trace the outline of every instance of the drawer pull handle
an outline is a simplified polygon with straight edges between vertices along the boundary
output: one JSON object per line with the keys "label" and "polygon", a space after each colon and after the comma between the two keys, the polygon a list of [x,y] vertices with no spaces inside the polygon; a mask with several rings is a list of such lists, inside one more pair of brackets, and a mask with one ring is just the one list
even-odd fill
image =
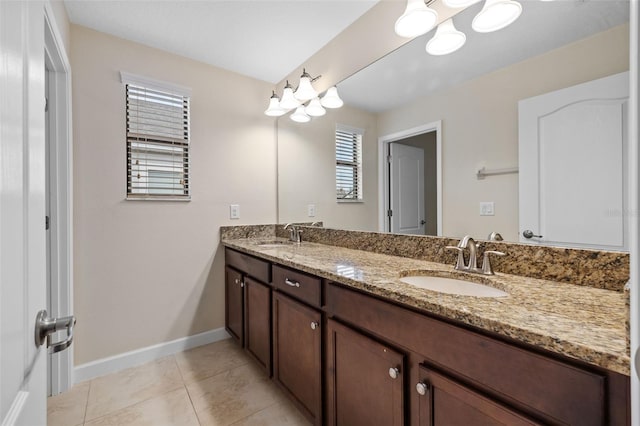
{"label": "drawer pull handle", "polygon": [[393,367],[389,369],[389,376],[393,379],[395,379],[399,376],[400,372],[398,368],[396,368]]}
{"label": "drawer pull handle", "polygon": [[420,382],[416,385],[416,390],[418,394],[422,396],[426,395],[429,390],[429,385],[428,383]]}
{"label": "drawer pull handle", "polygon": [[288,278],[285,278],[285,284],[292,287],[300,287],[300,283],[296,281],[293,281]]}
{"label": "drawer pull handle", "polygon": [[314,321],[315,322],[311,322],[310,326],[312,330],[316,330],[319,326],[319,323]]}

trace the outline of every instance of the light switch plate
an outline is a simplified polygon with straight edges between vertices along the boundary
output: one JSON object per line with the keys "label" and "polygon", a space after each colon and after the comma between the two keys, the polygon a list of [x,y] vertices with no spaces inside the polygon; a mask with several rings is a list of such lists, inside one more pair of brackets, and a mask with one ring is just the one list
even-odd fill
{"label": "light switch plate", "polygon": [[239,219],[240,217],[240,206],[237,204],[233,204],[231,205],[230,206],[230,219]]}
{"label": "light switch plate", "polygon": [[480,215],[483,216],[494,216],[494,202],[480,202]]}
{"label": "light switch plate", "polygon": [[316,215],[316,205],[314,204],[308,204],[308,217],[315,217]]}

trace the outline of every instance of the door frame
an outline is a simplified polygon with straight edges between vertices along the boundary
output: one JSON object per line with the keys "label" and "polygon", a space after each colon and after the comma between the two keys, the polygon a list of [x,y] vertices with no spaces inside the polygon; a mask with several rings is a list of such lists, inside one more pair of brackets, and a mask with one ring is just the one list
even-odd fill
{"label": "door frame", "polygon": [[379,206],[378,223],[378,228],[380,232],[390,232],[389,222],[387,219],[387,211],[390,197],[389,190],[389,184],[390,180],[387,156],[390,143],[395,142],[425,133],[436,132],[436,160],[437,164],[436,171],[437,203],[437,235],[442,236],[442,145],[441,130],[442,122],[440,120],[429,123],[382,136],[378,137],[378,202]]}
{"label": "door frame", "polygon": [[[51,267],[51,317],[60,317],[73,315],[73,193],[72,164],[73,166],[71,91],[71,68],[51,4],[45,1],[44,16],[45,54],[52,70],[49,88],[55,102],[49,102],[50,126],[48,138],[50,145],[49,176],[52,195],[51,200],[52,219],[50,225],[51,251],[50,255]],[[52,355],[49,374],[51,385],[51,394],[55,395],[73,387],[73,348]]]}

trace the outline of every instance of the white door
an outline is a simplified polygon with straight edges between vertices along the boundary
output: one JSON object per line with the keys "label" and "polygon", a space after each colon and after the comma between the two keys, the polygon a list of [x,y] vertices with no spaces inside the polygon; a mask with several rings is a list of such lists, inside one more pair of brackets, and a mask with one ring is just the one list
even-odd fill
{"label": "white door", "polygon": [[391,142],[390,149],[391,160],[390,165],[390,184],[391,224],[390,229],[392,233],[425,235],[424,198],[424,149]]}
{"label": "white door", "polygon": [[44,425],[46,421],[46,349],[35,345],[34,329],[36,314],[46,306],[45,246],[44,141],[44,3],[37,1],[8,2],[0,0],[0,424],[5,425]]}
{"label": "white door", "polygon": [[571,247],[618,250],[628,250],[627,231],[627,110],[629,91],[629,74],[625,72],[521,101],[519,105],[519,185],[520,241]]}

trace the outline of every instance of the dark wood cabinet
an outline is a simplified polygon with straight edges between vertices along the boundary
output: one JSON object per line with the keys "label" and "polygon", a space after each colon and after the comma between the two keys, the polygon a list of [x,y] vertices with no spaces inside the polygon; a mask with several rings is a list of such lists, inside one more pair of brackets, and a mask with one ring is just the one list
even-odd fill
{"label": "dark wood cabinet", "polygon": [[505,425],[514,426],[542,425],[509,407],[494,400],[444,375],[431,370],[421,365],[419,371],[420,378],[414,390],[419,394],[419,426],[456,426],[460,425],[493,426]]}
{"label": "dark wood cabinet", "polygon": [[273,342],[274,346],[273,367],[273,378],[298,406],[310,421],[317,425],[322,425],[322,334],[321,330],[322,318],[322,313],[278,292],[274,292],[273,299]]}
{"label": "dark wood cabinet", "polygon": [[226,259],[225,300],[226,304],[225,319],[225,327],[228,332],[264,369],[270,377],[272,372],[271,305],[271,296],[272,290],[270,284],[271,264],[265,261],[242,253],[227,249],[225,253]]}
{"label": "dark wood cabinet", "polygon": [[261,283],[247,276],[244,280],[245,299],[244,308],[244,321],[245,327],[244,334],[245,348],[261,365],[270,375],[271,371],[271,288],[267,285]]}
{"label": "dark wood cabinet", "polygon": [[241,273],[227,266],[225,272],[225,301],[226,305],[225,316],[225,327],[228,333],[242,346],[244,343],[244,324],[243,320],[244,314],[244,304],[243,277]]}
{"label": "dark wood cabinet", "polygon": [[339,426],[379,425],[398,426],[405,425],[404,398],[405,356],[391,348],[357,332],[333,320],[327,320],[327,424]]}

